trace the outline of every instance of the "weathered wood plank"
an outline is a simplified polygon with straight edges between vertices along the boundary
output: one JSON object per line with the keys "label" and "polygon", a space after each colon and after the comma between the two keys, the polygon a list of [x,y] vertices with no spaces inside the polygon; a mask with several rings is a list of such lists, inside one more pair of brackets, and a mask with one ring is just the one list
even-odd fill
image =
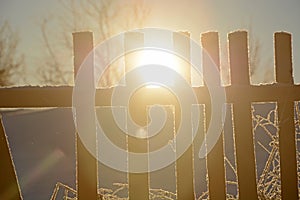
{"label": "weathered wood plank", "polygon": [[[215,199],[217,200],[226,199],[225,171],[224,166],[223,138],[221,134],[216,144],[208,155],[207,159],[207,163],[209,183],[209,196],[211,200]],[[219,38],[217,32],[212,32],[208,33],[202,34],[201,41],[203,47],[207,52],[219,68],[220,70],[219,49]],[[211,112],[211,104],[207,103],[205,106],[206,128],[206,132],[209,125],[215,126],[210,124]],[[209,58],[203,55],[203,73],[206,78],[206,67],[210,67],[209,63],[211,62]],[[221,82],[214,84],[221,84]]]}
{"label": "weathered wood plank", "polygon": [[231,85],[249,85],[250,83],[250,78],[248,60],[248,43],[247,32],[243,31],[237,31],[239,32],[234,32],[229,34],[228,36],[229,42],[229,56],[230,60],[231,78]]}
{"label": "weathered wood plank", "polygon": [[294,81],[293,79],[292,58],[292,51],[291,38],[291,34],[283,32],[278,32],[274,34],[275,46],[275,61],[276,75],[276,79],[277,83],[282,84],[288,84],[289,86],[293,85]]}
{"label": "weathered wood plank", "polygon": [[[235,98],[239,99],[233,104],[234,122],[234,128],[236,147],[237,173],[238,173],[239,199],[251,199],[253,200],[258,199],[257,193],[256,174],[256,169],[254,151],[253,135],[252,126],[252,122],[251,103],[247,97],[244,92],[240,94],[236,94]],[[236,32],[229,34],[229,53],[230,57],[231,77],[231,85],[250,85],[249,72],[248,57],[248,53],[247,32]]]}
{"label": "weathered wood plank", "polygon": [[15,200],[20,200],[22,199],[20,193],[20,191],[17,179],[15,169],[10,150],[7,138],[5,133],[1,114],[0,116],[0,167],[1,171],[0,192],[0,199]]}
{"label": "weathered wood plank", "polygon": [[[176,160],[177,188],[177,200],[191,200],[195,199],[194,193],[193,174],[193,145],[191,144],[183,154]],[[179,52],[180,55],[186,58],[189,59],[190,57],[190,40],[188,32],[179,32],[173,34],[173,42],[175,51]],[[180,73],[190,84],[191,80],[191,67],[189,61],[187,59],[186,63],[181,61]],[[175,126],[178,127],[180,123],[181,118],[177,109],[175,115]],[[192,141],[192,130],[190,125],[190,130],[186,130],[186,139]],[[187,121],[191,121],[191,113],[189,116],[185,116]],[[176,149],[178,149],[180,145],[176,144]]]}
{"label": "weathered wood plank", "polygon": [[[149,182],[148,177],[149,179],[148,173],[129,173],[128,177],[129,187],[129,199],[135,200],[139,200],[143,199],[145,200],[149,199]],[[142,46],[144,43],[144,37],[143,33],[135,32],[125,33],[124,43],[125,42],[125,51],[126,53],[129,49],[133,49]],[[128,151],[138,153],[148,153],[148,139],[144,139],[128,136]],[[143,108],[138,108],[139,102],[129,110],[134,120],[140,119],[140,125],[147,124],[147,119],[141,113],[137,112]],[[148,166],[148,160],[145,160],[144,163],[138,163],[130,155],[128,158],[128,164],[129,170],[137,167],[135,166],[143,165]],[[132,55],[125,55],[125,71],[128,72],[134,65],[134,61]],[[128,130],[129,132],[135,131],[129,125]]]}
{"label": "weathered wood plank", "polygon": [[[77,163],[76,167],[77,177],[77,200],[97,200],[97,177],[98,179],[97,172],[97,159],[92,155],[89,152],[84,145],[79,136],[78,131],[76,134],[76,149]],[[76,76],[81,64],[84,60],[86,56],[90,53],[93,48],[93,36],[91,32],[80,32],[73,34],[74,54],[74,76]],[[94,146],[96,147],[96,132],[95,135],[91,136],[95,142]],[[91,80],[87,80],[94,84],[93,78]],[[94,77],[92,73],[91,77]]]}
{"label": "weathered wood plank", "polygon": [[[296,156],[295,128],[294,117],[294,102],[290,94],[292,90],[288,89],[280,92],[280,97],[277,102],[277,107],[279,127],[279,143],[281,178],[281,191],[282,199],[298,199],[297,167]],[[275,56],[276,78],[278,84],[287,85],[291,86],[289,88],[293,87],[292,62],[292,56],[291,35],[283,32],[284,33],[275,33]]]}
{"label": "weathered wood plank", "polygon": [[[27,87],[9,88],[0,88],[0,108],[28,108],[51,107],[72,107],[72,96],[73,86],[67,86],[54,87],[48,86],[42,87],[32,86],[25,86]],[[291,86],[284,84],[272,84],[260,86],[234,85],[225,87],[227,103],[234,103],[239,101],[241,97],[246,98],[253,102],[276,102],[281,96],[282,92],[289,90],[289,99],[296,101],[300,101],[300,85],[295,85]],[[107,106],[111,105],[111,96],[113,88],[107,89],[97,89],[96,93],[95,102],[96,106]],[[209,101],[210,97],[207,88],[203,87],[195,87],[193,89],[198,99],[198,104],[203,104]]]}

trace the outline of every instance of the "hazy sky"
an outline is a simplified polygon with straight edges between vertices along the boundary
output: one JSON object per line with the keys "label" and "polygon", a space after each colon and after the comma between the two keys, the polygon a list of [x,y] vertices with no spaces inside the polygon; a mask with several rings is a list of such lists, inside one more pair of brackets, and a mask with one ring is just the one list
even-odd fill
{"label": "hazy sky", "polygon": [[[276,31],[286,31],[293,34],[294,65],[295,71],[294,73],[296,82],[300,83],[300,56],[295,56],[300,54],[300,1],[294,0],[283,1],[277,0],[228,0],[226,1],[220,0],[145,0],[146,4],[150,7],[151,11],[145,23],[145,26],[166,28],[174,30],[186,30],[190,31],[193,38],[199,40],[200,33],[212,30],[219,32],[221,37],[221,45],[225,46],[227,33],[239,29],[247,29],[250,27],[254,36],[259,39],[263,46],[263,57],[267,60],[272,60],[273,52],[273,33]],[[18,30],[22,39],[21,46],[21,51],[25,53],[26,58],[30,68],[34,69],[33,60],[38,58],[42,50],[40,45],[41,39],[38,24],[42,18],[50,14],[54,15],[60,12],[61,5],[58,0],[1,0],[0,7],[0,19],[7,19],[11,22],[12,26]],[[129,0],[133,2],[138,0]]]}
{"label": "hazy sky", "polygon": [[[145,26],[150,27],[157,27],[175,30],[186,30],[190,31],[192,36],[195,40],[199,40],[200,33],[213,30],[220,32],[221,42],[221,46],[226,45],[226,35],[230,32],[240,29],[248,29],[250,26],[254,36],[262,43],[263,47],[262,57],[266,60],[272,59],[273,53],[273,33],[276,31],[286,31],[293,34],[294,68],[295,82],[300,83],[300,0],[288,0],[284,1],[276,0],[210,0],[145,0],[146,4],[150,7],[151,12],[145,22]],[[61,6],[58,0],[0,0],[0,20],[8,20],[14,29],[18,30],[21,38],[20,51],[25,54],[27,66],[31,75],[32,75],[36,68],[36,60],[39,60],[43,49],[41,43],[41,37],[38,25],[42,18],[51,15],[60,14]],[[15,119],[11,118],[11,126],[9,123],[9,118],[7,118],[7,127],[14,129],[17,133],[19,126],[15,126]],[[21,115],[19,120],[25,127],[30,128],[28,125],[33,122],[24,121]],[[34,132],[28,128],[28,135],[44,131],[42,129]],[[264,70],[261,68],[262,73],[258,75],[258,80],[263,78]],[[25,152],[22,145],[15,145],[15,148],[19,147],[21,151]],[[48,185],[47,191],[52,191],[53,185]],[[23,165],[23,155],[19,155],[20,161]],[[54,23],[52,31],[57,31]],[[74,135],[70,135],[71,139],[65,140],[70,142]],[[57,133],[58,132],[49,128],[49,131]],[[48,143],[51,147],[55,142]],[[53,119],[60,120],[55,115]],[[28,166],[29,173],[32,166]],[[52,126],[53,129],[61,126]],[[58,113],[60,117],[66,116]],[[37,119],[42,119],[37,114]],[[33,118],[25,118],[29,121]],[[14,139],[20,140],[19,136]],[[127,0],[130,1],[140,1],[138,0]],[[65,132],[72,133],[65,129]],[[41,138],[44,142],[48,141]],[[56,137],[50,137],[54,140]],[[64,177],[60,180],[66,180]],[[55,124],[59,123],[55,120]],[[41,159],[44,158],[42,154]],[[45,151],[49,149],[45,148]]]}

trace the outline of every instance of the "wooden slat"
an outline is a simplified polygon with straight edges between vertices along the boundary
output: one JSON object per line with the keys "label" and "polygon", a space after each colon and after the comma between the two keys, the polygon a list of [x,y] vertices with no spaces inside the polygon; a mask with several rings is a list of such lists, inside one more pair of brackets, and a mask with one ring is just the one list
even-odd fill
{"label": "wooden slat", "polygon": [[[129,187],[129,199],[134,200],[139,200],[143,199],[145,200],[149,199],[149,188],[148,173],[129,173],[128,177]],[[144,37],[143,33],[137,32],[130,32],[125,34],[124,43],[125,41],[125,52],[135,48],[141,47],[144,43]],[[138,153],[148,153],[148,139],[142,139],[130,136],[128,136],[128,151]],[[133,119],[137,120],[137,119],[141,120],[140,123],[147,124],[147,118],[143,117],[141,113],[139,113],[139,109],[136,104],[130,111],[132,115]],[[128,72],[133,66],[134,58],[130,55],[125,55],[125,71]],[[143,163],[138,163],[129,155],[128,160],[129,170],[137,166],[142,164],[148,166],[148,159]],[[129,126],[127,131],[135,131]]]}
{"label": "wooden slat", "polygon": [[33,108],[44,107],[72,107],[72,92],[73,88],[68,86],[61,86],[57,87],[47,86],[43,87],[35,86],[27,86],[23,87],[5,88],[0,88],[0,108],[24,108],[29,107]]}
{"label": "wooden slat", "polygon": [[[193,105],[192,118],[192,125],[194,130],[197,125],[198,122],[198,129],[193,143],[194,149],[194,181],[195,193],[196,199],[208,190],[207,171],[207,159],[199,159],[199,151],[204,141],[205,135],[205,115],[204,111],[205,111],[204,105],[198,105]],[[199,113],[195,112],[198,110],[196,110],[197,108],[200,112]],[[197,118],[200,121],[196,121]]]}
{"label": "wooden slat", "polygon": [[[25,86],[27,87],[9,88],[0,88],[0,108],[27,108],[50,107],[72,107],[72,94],[73,88],[69,86],[51,87],[45,87]],[[233,85],[225,87],[227,102],[232,103],[239,102],[240,95],[237,99],[237,95],[243,94],[242,96],[254,102],[275,102],[280,98],[283,91],[289,90],[289,98],[295,101],[300,101],[300,85],[295,85],[291,87],[285,84],[269,84],[271,85],[257,86],[247,86]],[[98,89],[96,92],[96,100],[95,102],[96,106],[107,106],[111,105],[111,96],[113,88],[108,89]],[[193,89],[198,98],[199,105],[200,104],[206,103],[210,98],[207,88],[203,87],[193,88]]]}
{"label": "wooden slat", "polygon": [[[237,170],[238,174],[239,195],[239,199],[251,199],[253,200],[258,199],[257,193],[256,176],[256,169],[254,152],[254,148],[252,126],[251,101],[245,95],[244,97],[244,92],[240,94],[236,94],[235,98],[239,99],[233,104],[234,122],[234,128],[236,147]],[[231,79],[231,84],[234,85],[238,84],[241,85],[250,85],[249,76],[248,55],[247,32],[236,32],[229,35],[229,51],[230,57]]]}
{"label": "wooden slat", "polygon": [[277,83],[283,84],[287,84],[292,85],[294,82],[293,78],[292,61],[292,57],[291,38],[291,34],[283,32],[279,32],[274,34],[275,46],[275,61],[276,75],[276,79]]}
{"label": "wooden slat", "polygon": [[295,141],[295,135],[294,112],[294,101],[286,101],[283,99],[277,103],[277,107],[279,127],[279,145],[280,159],[281,187],[281,191],[282,199],[298,199],[298,194],[297,171],[297,167]]}
{"label": "wooden slat", "polygon": [[270,84],[272,85],[256,86],[242,86],[236,85],[230,86],[225,88],[227,101],[229,103],[235,103],[240,101],[240,99],[247,99],[252,102],[276,102],[282,96],[282,92],[289,90],[289,98],[295,101],[299,101],[300,99],[300,85],[295,85],[291,87],[285,84],[284,85],[278,84]]}
{"label": "wooden slat", "polygon": [[231,80],[231,85],[247,85],[247,87],[250,83],[250,77],[248,63],[248,47],[247,36],[247,32],[243,31],[239,31],[237,32],[231,33],[228,35],[229,43],[229,56],[230,60]]}
{"label": "wooden slat", "polygon": [[[279,143],[281,178],[281,191],[282,199],[298,199],[297,169],[295,139],[294,109],[294,102],[290,95],[291,90],[288,89],[280,93],[281,97],[278,99],[277,106],[278,117],[279,127]],[[291,35],[287,33],[275,33],[275,55],[276,77],[278,85],[289,85],[291,89],[293,87],[292,64],[292,56],[291,39]]]}
{"label": "wooden slat", "polygon": [[[191,67],[189,59],[190,59],[190,33],[188,32],[176,32],[174,33],[173,34],[173,43],[175,52],[177,52],[182,59],[180,59],[178,60],[179,64],[180,67],[179,72],[185,79],[188,83],[191,83]],[[188,59],[189,60],[184,60],[184,59]]]}
{"label": "wooden slat", "polygon": [[[76,167],[77,171],[77,200],[97,200],[97,159],[92,155],[88,151],[81,140],[78,133],[76,133],[76,149],[77,163]],[[85,58],[91,51],[93,48],[93,36],[91,32],[81,32],[73,34],[74,54],[74,72],[75,72],[74,76],[76,76],[81,64]],[[95,135],[91,136],[95,142],[94,146],[96,147],[96,132]],[[87,80],[93,84],[93,79]],[[94,77],[92,73],[90,77]]]}
{"label": "wooden slat", "polygon": [[[193,174],[193,146],[191,145],[182,155],[181,157],[177,159],[176,163],[177,185],[177,200],[190,200],[195,199],[194,193]],[[175,51],[179,52],[179,54],[187,59],[191,58],[190,57],[190,44],[189,33],[185,32],[179,32],[173,34],[173,42]],[[182,66],[181,66],[180,72],[185,79],[190,83],[191,81],[191,68],[189,60],[186,60],[186,62],[181,62]],[[180,117],[179,112],[176,108],[175,117],[175,125],[177,128],[180,123]],[[186,130],[186,138],[192,140],[192,134],[191,129]],[[191,113],[190,116],[184,116],[186,119],[185,120],[191,121]],[[176,144],[176,148],[179,148],[178,144]]]}
{"label": "wooden slat", "polygon": [[17,180],[15,169],[12,158],[7,138],[5,133],[1,114],[0,116],[0,167],[1,171],[0,192],[0,199],[15,200],[20,200],[22,199],[20,193],[19,186]]}
{"label": "wooden slat", "polygon": [[[216,144],[208,155],[207,159],[207,163],[209,183],[209,196],[211,200],[215,199],[217,200],[226,199],[225,171],[224,166],[223,138],[221,135],[218,140]],[[202,34],[201,41],[203,47],[213,60],[220,70],[219,51],[219,38],[217,32],[211,32],[209,33]],[[215,126],[212,124],[210,124],[211,112],[211,105],[206,103],[205,107],[206,125],[206,131],[210,125]],[[203,56],[203,69],[204,77],[207,77],[206,71],[206,67],[211,67],[210,62],[210,58]],[[215,84],[222,84],[220,82]]]}

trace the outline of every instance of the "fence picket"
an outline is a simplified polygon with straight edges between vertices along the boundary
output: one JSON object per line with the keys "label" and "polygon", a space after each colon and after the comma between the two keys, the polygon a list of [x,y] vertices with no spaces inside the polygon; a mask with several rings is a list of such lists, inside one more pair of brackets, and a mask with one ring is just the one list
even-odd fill
{"label": "fence picket", "polygon": [[[129,187],[129,199],[138,200],[145,199],[145,200],[149,199],[149,188],[148,173],[129,173],[128,177]],[[139,32],[130,32],[125,34],[124,43],[125,41],[125,52],[133,48],[142,46],[144,43],[144,34]],[[148,140],[146,139],[137,138],[132,136],[128,136],[128,151],[138,153],[148,153]],[[134,62],[134,59],[130,59],[130,55],[125,55],[125,71],[127,72],[135,65],[131,62]],[[139,108],[136,108],[129,111],[134,119],[142,119],[142,123],[146,124],[146,119],[140,116],[139,111],[138,113]],[[134,158],[129,157],[128,158],[128,165],[129,169],[142,164],[148,166],[148,160],[146,160],[142,163],[138,163],[134,162]],[[128,126],[128,132],[137,131],[131,129],[132,127]]]}
{"label": "fence picket", "polygon": [[[193,145],[190,145],[180,158],[177,159],[176,164],[177,189],[177,200],[191,200],[195,199],[194,195],[193,172]],[[190,59],[190,40],[188,32],[179,32],[173,34],[173,42],[175,51],[179,52],[181,56]],[[191,68],[190,63],[182,62],[182,66],[180,66],[180,72],[185,79],[190,82],[191,80]],[[179,114],[175,112],[175,126],[178,127],[180,123],[180,119]],[[186,131],[186,136],[188,140],[192,140],[192,134],[191,129]],[[186,116],[188,121],[191,121],[191,114],[190,116]],[[182,37],[183,33],[186,37]],[[176,148],[178,149],[178,145]]]}
{"label": "fence picket", "polygon": [[281,96],[277,102],[278,121],[279,131],[279,142],[281,183],[281,191],[282,199],[298,199],[297,169],[295,139],[294,107],[294,99],[289,95],[291,91],[290,89],[294,87],[293,82],[294,84],[292,73],[292,56],[291,39],[291,35],[287,33],[281,32],[283,33],[275,33],[275,57],[276,79],[278,85],[282,85],[287,87],[286,90],[283,90]]}
{"label": "fence picket", "polygon": [[[234,121],[233,119],[235,137],[236,147],[237,173],[238,171],[239,199],[251,199],[253,200],[258,199],[257,193],[256,176],[256,169],[254,153],[254,148],[252,126],[251,101],[248,97],[246,92],[242,92],[242,93],[235,96],[236,100],[233,106]],[[231,78],[231,85],[234,86],[249,88],[250,86],[249,72],[248,57],[248,53],[247,32],[235,32],[229,34],[229,54],[230,58]]]}
{"label": "fence picket", "polygon": [[0,199],[21,200],[21,196],[14,166],[11,154],[8,141],[5,132],[2,119],[2,117],[0,114],[0,163],[0,167],[2,174],[0,184]]}
{"label": "fence picket", "polygon": [[[223,140],[221,136],[211,152],[209,152],[207,159],[207,163],[209,183],[209,195],[210,199],[218,199],[216,200],[222,199],[226,199],[225,173],[224,164]],[[220,70],[219,51],[219,38],[217,32],[210,32],[208,33],[202,34],[201,41],[203,47],[211,57]],[[211,113],[211,106],[209,102],[205,104],[205,109],[206,127],[208,127],[210,123]],[[206,67],[207,57],[203,56],[203,68],[204,78],[206,75]],[[220,82],[215,84],[221,84],[221,80]]]}
{"label": "fence picket", "polygon": [[[76,148],[77,164],[76,166],[77,184],[78,200],[84,200],[88,199],[93,200],[97,200],[97,177],[98,179],[97,170],[97,160],[94,156],[90,154],[89,150],[87,150],[80,138],[78,133],[76,131]],[[74,54],[74,75],[75,79],[81,64],[85,58],[90,52],[93,48],[93,34],[90,32],[82,32],[73,34]],[[95,135],[91,136],[93,138],[89,141],[95,141],[93,145],[96,152],[96,133]],[[92,79],[90,84],[94,84],[94,80]],[[90,77],[94,77],[92,73]]]}

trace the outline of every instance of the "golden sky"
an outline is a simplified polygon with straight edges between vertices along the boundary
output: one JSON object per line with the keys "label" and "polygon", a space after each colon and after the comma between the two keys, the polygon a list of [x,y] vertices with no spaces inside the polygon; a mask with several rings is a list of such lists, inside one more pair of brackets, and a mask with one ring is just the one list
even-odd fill
{"label": "golden sky", "polygon": [[[300,2],[296,0],[281,1],[265,0],[267,1],[231,0],[229,1],[215,0],[144,0],[145,5],[151,10],[144,23],[145,27],[156,27],[165,28],[173,30],[188,30],[196,41],[200,39],[200,33],[213,30],[219,32],[221,40],[221,46],[226,46],[226,35],[230,32],[240,29],[248,29],[251,27],[252,34],[262,43],[262,58],[273,62],[273,33],[276,31],[286,31],[293,34],[294,70],[295,82],[300,84],[300,57],[295,55],[300,55],[300,28],[299,24],[300,14]],[[60,15],[63,10],[59,0],[39,0],[41,1],[31,0],[24,1],[20,0],[2,0],[0,4],[0,19],[3,20],[7,19],[15,29],[19,31],[21,39],[20,51],[25,53],[26,61],[29,69],[29,75],[34,72],[35,66],[42,50],[41,37],[38,25],[43,17]],[[53,24],[53,28],[52,32],[59,31],[59,25]],[[116,0],[117,4],[124,2],[120,0]],[[132,2],[142,1],[140,0],[128,0]],[[271,62],[270,66],[274,65]]]}

